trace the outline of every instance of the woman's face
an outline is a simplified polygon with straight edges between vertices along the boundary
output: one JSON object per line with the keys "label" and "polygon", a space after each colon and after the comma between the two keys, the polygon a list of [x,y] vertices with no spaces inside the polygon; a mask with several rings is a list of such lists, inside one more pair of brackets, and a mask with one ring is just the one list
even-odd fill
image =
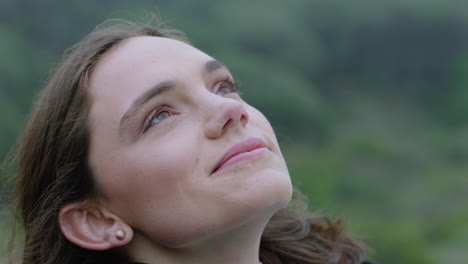
{"label": "woman's face", "polygon": [[198,49],[179,41],[157,37],[135,37],[125,41],[102,57],[91,75],[89,92],[91,96],[89,161],[99,187],[104,195],[104,205],[131,226],[153,240],[168,246],[179,246],[229,229],[247,222],[255,217],[268,216],[287,204],[292,192],[289,174],[271,126],[261,113],[241,99],[235,89],[232,75],[226,67]]}

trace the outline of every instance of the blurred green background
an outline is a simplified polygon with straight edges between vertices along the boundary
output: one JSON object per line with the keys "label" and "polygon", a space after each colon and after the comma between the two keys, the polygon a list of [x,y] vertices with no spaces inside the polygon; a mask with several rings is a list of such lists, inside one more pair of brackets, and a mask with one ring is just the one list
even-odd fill
{"label": "blurred green background", "polygon": [[[197,47],[227,64],[242,84],[240,88],[247,101],[261,110],[271,121],[278,135],[295,184],[308,196],[311,209],[332,217],[344,217],[352,232],[369,243],[375,251],[371,258],[381,264],[400,263],[424,264],[441,263],[468,263],[468,1],[446,0],[323,0],[262,1],[251,0],[141,1],[106,0],[98,1],[66,1],[0,0],[0,157],[2,161],[21,131],[35,94],[44,84],[50,71],[66,49],[108,18],[139,19],[149,12],[158,12],[167,25],[184,31]],[[11,229],[4,214],[0,228],[0,252],[4,251],[7,234]]]}

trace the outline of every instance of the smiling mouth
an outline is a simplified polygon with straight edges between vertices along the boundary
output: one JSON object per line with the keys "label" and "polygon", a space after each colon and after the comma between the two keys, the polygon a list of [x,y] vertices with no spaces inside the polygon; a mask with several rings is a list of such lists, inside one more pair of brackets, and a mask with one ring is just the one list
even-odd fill
{"label": "smiling mouth", "polygon": [[234,165],[242,161],[251,159],[258,156],[263,154],[269,151],[264,141],[258,138],[252,137],[238,143],[231,147],[223,156],[216,165],[212,172],[212,174],[223,169]]}

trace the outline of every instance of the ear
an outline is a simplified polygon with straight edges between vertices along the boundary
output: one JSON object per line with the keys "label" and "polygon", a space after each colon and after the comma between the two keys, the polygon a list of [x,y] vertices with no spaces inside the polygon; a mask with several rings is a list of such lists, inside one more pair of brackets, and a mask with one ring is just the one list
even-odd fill
{"label": "ear", "polygon": [[133,230],[116,215],[104,208],[91,209],[85,202],[74,202],[63,207],[59,213],[59,224],[62,232],[69,241],[83,248],[94,250],[105,250],[126,245],[132,240],[133,234]]}

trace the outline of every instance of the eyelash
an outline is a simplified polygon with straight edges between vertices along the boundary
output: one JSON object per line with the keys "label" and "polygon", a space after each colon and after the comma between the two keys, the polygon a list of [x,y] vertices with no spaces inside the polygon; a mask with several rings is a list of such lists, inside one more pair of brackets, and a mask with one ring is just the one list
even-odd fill
{"label": "eyelash", "polygon": [[219,82],[218,88],[215,92],[216,94],[219,90],[219,88],[223,87],[224,84],[228,84],[232,90],[234,92],[240,95],[239,89],[239,85],[237,81],[234,80],[229,77],[226,77],[226,78]]}
{"label": "eyelash", "polygon": [[151,124],[152,120],[161,113],[165,111],[169,112],[172,116],[175,112],[176,111],[172,108],[166,105],[161,105],[156,108],[145,120],[143,131],[144,132],[150,128],[151,127],[155,125],[156,124]]}
{"label": "eyelash", "polygon": [[[151,121],[157,116],[161,113],[165,111],[169,112],[172,116],[175,112],[174,109],[166,105],[161,105],[156,108],[145,120],[143,129],[143,133],[156,124],[151,124]],[[232,90],[233,93],[241,94],[239,92],[239,87],[238,83],[234,80],[228,77],[226,77],[226,78],[219,82],[218,88],[215,92],[215,93],[219,92],[219,88],[223,88],[223,85],[228,84]]]}

